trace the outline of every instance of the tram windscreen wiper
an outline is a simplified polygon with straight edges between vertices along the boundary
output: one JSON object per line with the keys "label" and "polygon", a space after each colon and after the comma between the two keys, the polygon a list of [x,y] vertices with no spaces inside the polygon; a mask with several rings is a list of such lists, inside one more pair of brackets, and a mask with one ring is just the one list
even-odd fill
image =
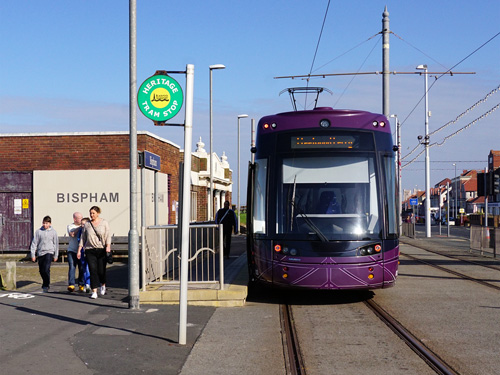
{"label": "tram windscreen wiper", "polygon": [[296,205],[294,200],[290,200],[292,207],[296,209],[298,213],[304,220],[304,221],[313,232],[319,237],[322,242],[328,242],[329,240],[304,212],[298,207]]}

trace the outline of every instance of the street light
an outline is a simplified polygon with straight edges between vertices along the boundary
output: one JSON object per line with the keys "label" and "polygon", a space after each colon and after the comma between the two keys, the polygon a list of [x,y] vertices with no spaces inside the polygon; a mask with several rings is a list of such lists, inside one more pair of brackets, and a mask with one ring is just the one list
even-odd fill
{"label": "street light", "polygon": [[419,65],[415,68],[418,70],[424,70],[424,79],[425,101],[425,137],[423,143],[425,147],[425,188],[426,192],[425,209],[426,235],[426,237],[431,237],[431,231],[430,208],[430,169],[429,146],[429,126],[428,119],[429,115],[428,108],[428,82],[427,65]]}
{"label": "street light", "polygon": [[455,180],[455,188],[454,186],[455,191],[454,193],[455,199],[454,216],[455,222],[457,219],[457,192],[458,194],[457,187],[457,172],[456,163],[453,163],[453,165],[455,168],[455,172],[454,176]]}
{"label": "street light", "polygon": [[238,192],[237,196],[238,204],[238,234],[239,232],[239,228],[241,224],[240,221],[240,119],[242,118],[246,118],[249,116],[246,114],[242,114],[237,116],[238,122]]}
{"label": "street light", "polygon": [[209,116],[210,128],[209,135],[210,141],[209,139],[210,146],[209,144],[210,158],[210,174],[209,183],[208,216],[208,220],[212,220],[213,214],[213,156],[213,151],[212,146],[213,140],[212,127],[213,129],[212,122],[212,70],[219,69],[225,69],[225,66],[221,64],[209,65],[209,92],[210,90],[209,99]]}
{"label": "street light", "polygon": [[396,114],[390,115],[390,117],[396,119],[396,142],[398,150],[397,151],[397,168],[398,178],[397,176],[398,184],[398,192],[399,198],[398,198],[399,226],[400,234],[402,227],[402,218],[401,214],[402,206],[402,196],[401,173],[401,142],[400,125],[398,117]]}

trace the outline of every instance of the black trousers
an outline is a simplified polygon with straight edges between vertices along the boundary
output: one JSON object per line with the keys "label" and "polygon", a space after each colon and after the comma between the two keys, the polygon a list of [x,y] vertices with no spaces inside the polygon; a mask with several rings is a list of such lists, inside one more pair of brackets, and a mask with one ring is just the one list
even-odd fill
{"label": "black trousers", "polygon": [[45,288],[49,288],[50,286],[50,270],[51,264],[54,254],[47,253],[47,254],[38,257],[39,272],[42,278],[42,287]]}
{"label": "black trousers", "polygon": [[104,248],[94,248],[90,249],[86,249],[85,252],[89,269],[90,277],[90,285],[92,289],[96,289],[101,285],[106,283],[106,252]]}
{"label": "black trousers", "polygon": [[223,233],[223,248],[224,256],[228,258],[230,253],[231,242],[232,234],[232,230],[228,231],[224,230]]}

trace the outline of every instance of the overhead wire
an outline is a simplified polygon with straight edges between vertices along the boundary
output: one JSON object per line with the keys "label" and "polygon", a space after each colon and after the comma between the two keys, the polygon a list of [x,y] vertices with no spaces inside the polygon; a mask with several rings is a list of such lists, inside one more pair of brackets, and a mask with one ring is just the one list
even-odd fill
{"label": "overhead wire", "polygon": [[494,89],[492,90],[481,99],[474,104],[455,118],[455,119],[450,121],[432,132],[428,134],[430,136],[435,134],[442,130],[448,126],[455,123],[479,105],[483,103],[488,100],[489,97],[500,91],[500,85]]}
{"label": "overhead wire", "polygon": [[[499,103],[493,107],[489,110],[477,118],[453,133],[447,136],[440,142],[436,142],[429,145],[429,148],[436,146],[441,146],[449,139],[455,136],[464,130],[475,124],[488,116],[495,111],[500,107],[500,103]],[[404,168],[416,161],[417,158],[424,153],[425,149],[422,149],[421,152],[410,161],[403,165],[402,164],[402,168]],[[418,145],[411,151],[413,152],[420,145]],[[409,154],[404,157],[410,156]]]}
{"label": "overhead wire", "polygon": [[[318,39],[315,51],[311,65],[309,73],[309,77],[311,75],[314,65],[318,51],[320,43],[327,17],[330,4],[330,0],[328,0],[328,2],[325,13],[322,25]],[[306,92],[305,98],[305,102],[304,106],[306,109],[307,105],[307,94]],[[307,79],[307,82],[306,86],[309,87],[309,79]]]}
{"label": "overhead wire", "polygon": [[368,54],[365,59],[360,66],[357,71],[352,77],[337,100],[334,104],[333,107],[336,107],[338,103],[342,98],[349,87],[357,76],[357,75],[364,65],[373,52],[378,43],[382,37],[382,35],[380,35],[379,41],[376,42],[373,47]]}
{"label": "overhead wire", "polygon": [[[423,99],[424,99],[427,94],[432,88],[437,81],[439,79],[450,72],[456,67],[462,63],[481,49],[493,40],[500,35],[500,32],[496,34],[481,45],[457,63],[440,75],[435,77],[435,81],[431,83],[430,87],[427,90],[414,107],[410,112],[400,124],[400,128],[403,125],[415,110]],[[430,58],[433,60],[435,59]]]}
{"label": "overhead wire", "polygon": [[[462,63],[473,55],[493,40],[500,35],[500,32],[499,32],[485,42],[457,63],[450,68],[445,72],[438,76],[437,75],[435,80],[407,116],[401,124],[400,122],[400,127],[407,120],[434,85],[438,79],[452,71],[456,67]],[[437,145],[442,145],[448,139],[457,134],[461,131],[471,126],[485,117],[498,108],[498,106],[496,106],[481,116],[458,131],[449,136],[444,139],[442,143]],[[416,151],[420,145],[419,142],[409,153],[402,158],[402,160],[406,159]],[[497,87],[488,94],[481,100],[478,102],[483,102],[491,95],[497,92],[499,88]],[[402,168],[403,168],[414,162],[424,151],[423,149],[419,154],[410,161],[405,164]],[[434,132],[435,133],[445,127],[449,125],[459,120],[452,121],[444,125]],[[477,103],[472,106],[470,110],[466,110],[467,114],[471,110],[477,107]],[[461,114],[457,117],[463,117]],[[437,143],[432,144],[436,145]]]}

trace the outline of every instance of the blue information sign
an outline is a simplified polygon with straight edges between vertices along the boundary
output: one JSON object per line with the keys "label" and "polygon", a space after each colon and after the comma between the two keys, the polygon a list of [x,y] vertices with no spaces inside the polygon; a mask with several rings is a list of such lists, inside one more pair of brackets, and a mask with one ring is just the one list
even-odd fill
{"label": "blue information sign", "polygon": [[147,168],[159,171],[160,169],[161,161],[160,156],[147,151],[144,151],[144,167]]}
{"label": "blue information sign", "polygon": [[411,206],[415,206],[418,205],[418,198],[410,198],[410,204]]}

